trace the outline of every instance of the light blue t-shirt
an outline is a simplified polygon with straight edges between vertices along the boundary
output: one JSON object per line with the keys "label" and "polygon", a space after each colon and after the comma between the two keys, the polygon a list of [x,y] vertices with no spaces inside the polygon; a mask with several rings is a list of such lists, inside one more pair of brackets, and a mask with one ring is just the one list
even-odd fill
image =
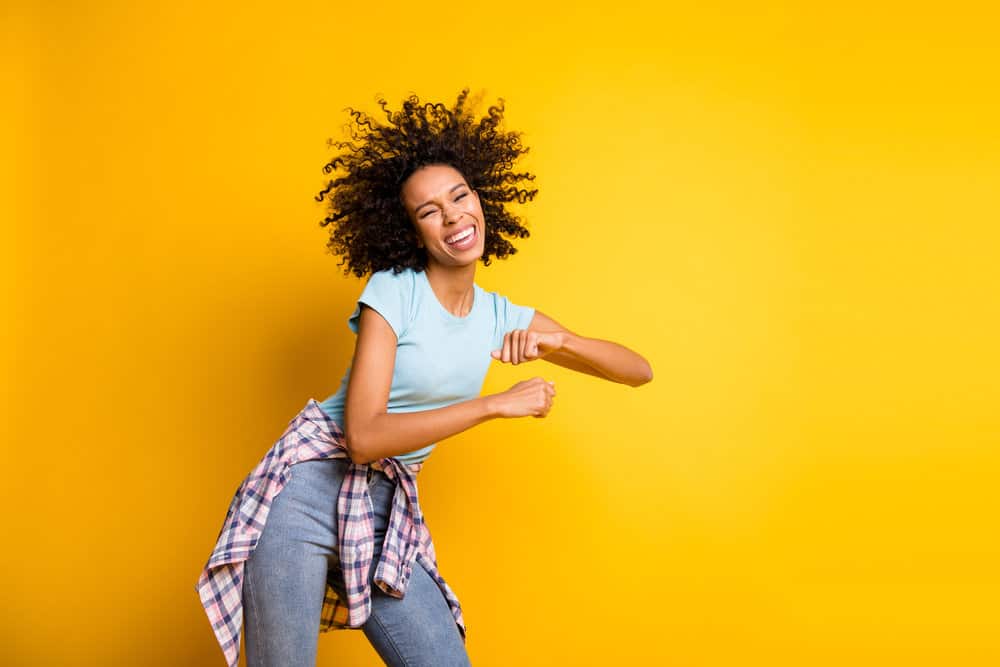
{"label": "light blue t-shirt", "polygon": [[[356,335],[362,302],[378,311],[393,329],[397,337],[396,354],[387,412],[413,412],[438,408],[479,396],[492,359],[490,352],[501,348],[504,334],[515,329],[527,329],[535,313],[535,308],[513,304],[506,296],[484,290],[474,283],[474,301],[470,314],[461,318],[447,311],[434,294],[425,272],[407,268],[397,275],[388,269],[371,274],[348,321],[349,327]],[[349,364],[337,392],[320,403],[321,408],[342,427],[347,388],[351,372]],[[421,448],[393,457],[405,463],[423,462],[437,444],[432,443]]]}

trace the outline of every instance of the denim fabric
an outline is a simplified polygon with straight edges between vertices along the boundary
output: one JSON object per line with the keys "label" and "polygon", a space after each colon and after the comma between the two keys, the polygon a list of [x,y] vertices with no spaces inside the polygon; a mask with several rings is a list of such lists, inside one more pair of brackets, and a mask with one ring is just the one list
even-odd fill
{"label": "denim fabric", "polygon": [[[327,581],[346,599],[337,552],[337,496],[350,463],[349,459],[319,459],[299,462],[289,468],[291,478],[273,500],[264,530],[246,565],[243,589],[245,658],[248,667],[313,667],[316,661],[320,619]],[[361,629],[386,665],[405,667],[471,665],[454,617],[438,585],[419,562],[415,562],[406,595],[401,600],[388,595],[372,583],[372,614]],[[396,483],[379,470],[369,470],[369,493],[374,507],[375,551],[368,578],[372,582],[388,524]]]}

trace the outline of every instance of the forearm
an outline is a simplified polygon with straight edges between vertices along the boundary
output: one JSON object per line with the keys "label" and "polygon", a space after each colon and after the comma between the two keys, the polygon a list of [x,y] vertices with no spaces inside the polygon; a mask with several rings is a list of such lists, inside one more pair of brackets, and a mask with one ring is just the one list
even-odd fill
{"label": "forearm", "polygon": [[348,445],[354,463],[364,463],[413,451],[466,430],[495,417],[488,396],[479,397],[440,408],[414,412],[381,413],[369,419],[362,428],[352,430]]}
{"label": "forearm", "polygon": [[586,337],[570,332],[565,332],[563,346],[553,353],[589,366],[609,380],[633,386],[638,386],[652,380],[652,369],[647,360],[640,355],[621,345],[610,341]]}

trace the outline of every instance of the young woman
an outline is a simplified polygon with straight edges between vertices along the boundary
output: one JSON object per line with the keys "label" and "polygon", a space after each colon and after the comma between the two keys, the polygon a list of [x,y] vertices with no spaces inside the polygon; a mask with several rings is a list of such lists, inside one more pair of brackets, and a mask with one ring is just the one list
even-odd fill
{"label": "young woman", "polygon": [[347,323],[357,335],[354,356],[337,392],[322,402],[310,400],[235,493],[221,533],[196,587],[230,667],[237,667],[242,623],[248,667],[300,667],[315,665],[319,631],[361,628],[379,655],[388,665],[468,665],[465,622],[458,599],[438,572],[432,539],[419,507],[416,476],[437,442],[493,418],[546,417],[556,394],[555,385],[536,375],[494,395],[479,395],[491,360],[515,364],[539,359],[614,382],[637,386],[652,380],[651,367],[643,357],[616,343],[578,335],[535,309],[479,287],[474,281],[477,264],[517,253],[505,236],[525,238],[530,234],[505,204],[533,199],[537,192],[517,186],[534,175],[513,171],[514,160],[523,152],[518,133],[499,130],[504,100],[478,122],[467,109],[467,88],[450,109],[441,104],[421,104],[414,94],[394,113],[379,99],[389,123],[379,124],[353,109],[352,142],[335,142],[348,151],[325,166],[326,173],[343,170],[316,198],[329,196],[330,247],[358,277],[370,276]]}

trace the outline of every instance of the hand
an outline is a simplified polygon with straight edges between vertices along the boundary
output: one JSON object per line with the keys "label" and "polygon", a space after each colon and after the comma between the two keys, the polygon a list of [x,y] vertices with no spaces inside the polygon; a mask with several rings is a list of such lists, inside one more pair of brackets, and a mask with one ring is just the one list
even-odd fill
{"label": "hand", "polygon": [[517,383],[505,392],[488,396],[487,401],[491,415],[504,418],[530,416],[541,418],[547,416],[552,406],[553,398],[556,392],[554,382],[546,381],[540,377],[534,377]]}
{"label": "hand", "polygon": [[565,341],[565,332],[559,331],[547,332],[525,329],[516,329],[505,334],[502,349],[492,351],[491,356],[496,359],[516,365],[521,362],[540,359],[563,346]]}

